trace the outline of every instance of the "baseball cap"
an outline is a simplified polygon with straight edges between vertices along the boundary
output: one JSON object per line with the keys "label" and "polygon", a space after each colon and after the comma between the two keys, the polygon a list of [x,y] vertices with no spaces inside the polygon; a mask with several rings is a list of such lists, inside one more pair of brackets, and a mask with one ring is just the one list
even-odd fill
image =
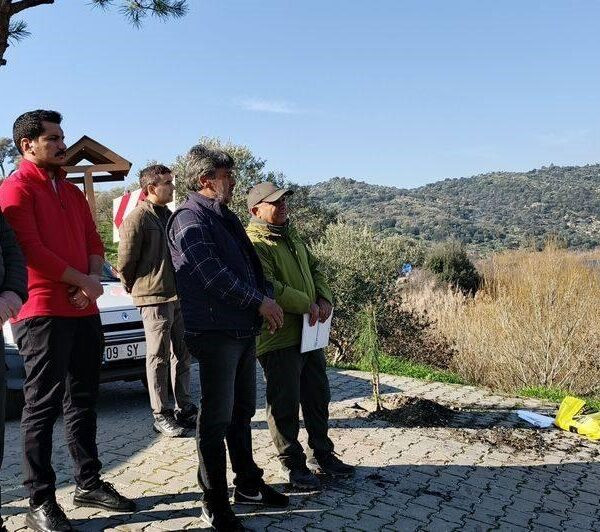
{"label": "baseball cap", "polygon": [[279,188],[271,182],[264,182],[256,185],[249,191],[247,201],[248,208],[250,211],[253,207],[262,202],[275,202],[283,196],[293,194],[292,190],[284,188]]}

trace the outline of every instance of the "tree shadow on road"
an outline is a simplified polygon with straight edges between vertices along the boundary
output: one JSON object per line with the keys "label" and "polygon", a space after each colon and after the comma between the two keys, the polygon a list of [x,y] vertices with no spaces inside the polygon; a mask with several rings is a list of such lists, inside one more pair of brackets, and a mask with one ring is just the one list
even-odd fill
{"label": "tree shadow on road", "polygon": [[[352,407],[353,403],[370,395],[371,389],[369,380],[338,372],[330,372],[332,393],[332,430],[361,428],[347,447],[359,464],[355,478],[325,482],[322,492],[309,494],[293,492],[291,507],[286,511],[236,506],[234,511],[243,515],[247,526],[261,531],[280,524],[291,530],[301,530],[311,526],[326,530],[353,528],[364,530],[425,530],[550,529],[600,530],[597,501],[600,490],[600,464],[587,443],[566,451],[561,438],[555,437],[550,447],[533,452],[515,449],[483,440],[462,439],[454,429],[471,429],[468,434],[482,434],[494,427],[527,430],[511,409],[499,407],[464,409],[443,426],[421,425],[427,430],[391,424],[383,420],[367,420]],[[104,386],[98,410],[100,415],[98,438],[106,470],[124,465],[135,471],[137,466],[136,453],[156,443],[146,392],[139,383]],[[178,529],[173,519],[188,518],[186,527],[195,526],[200,514],[198,492],[192,492],[135,497],[141,509],[133,515],[107,513],[88,519],[73,519],[74,526],[82,530],[100,530],[117,526],[142,525],[162,520],[165,528]],[[66,446],[55,446],[55,463],[70,464]],[[25,512],[26,501],[13,499],[15,505],[2,510],[14,515]],[[401,431],[385,430],[383,440],[376,443],[378,429],[402,427]],[[260,407],[264,405],[264,386],[259,384],[257,397]],[[399,387],[383,386],[382,393],[403,393]],[[71,485],[70,471],[63,465],[60,470]],[[564,434],[565,440],[576,442],[577,436]],[[266,429],[266,424],[258,422],[252,427]],[[169,491],[169,479],[159,489]],[[543,464],[545,455],[553,463]],[[16,434],[10,436],[18,446]],[[162,448],[159,442],[154,454]],[[197,397],[197,384],[192,393]]]}
{"label": "tree shadow on road", "polygon": [[[342,373],[340,370],[330,369],[327,370],[330,383],[331,399],[332,402],[338,402],[353,399],[358,399],[370,396],[372,392],[371,384],[369,380]],[[257,372],[257,387],[258,391],[257,396],[257,408],[265,408],[264,376],[260,367]],[[381,384],[380,388],[381,394],[397,393],[402,391],[399,387]]]}
{"label": "tree shadow on road", "polygon": [[[597,494],[600,489],[600,463],[574,462],[572,463],[501,466],[453,465],[416,465],[358,466],[354,478],[324,481],[322,491],[310,494],[292,493],[290,507],[285,510],[234,505],[234,510],[251,530],[264,530],[278,525],[290,530],[304,530],[310,527],[326,530],[342,530],[349,528],[364,530],[488,530],[494,528],[509,530],[536,530],[559,529],[598,530]],[[186,530],[200,530],[200,508],[197,494],[188,493],[138,498],[141,511],[132,515],[116,515],[73,521],[74,525],[82,530],[95,530],[122,525],[128,526],[161,521],[166,529],[173,529],[169,521],[181,518],[187,520]]]}

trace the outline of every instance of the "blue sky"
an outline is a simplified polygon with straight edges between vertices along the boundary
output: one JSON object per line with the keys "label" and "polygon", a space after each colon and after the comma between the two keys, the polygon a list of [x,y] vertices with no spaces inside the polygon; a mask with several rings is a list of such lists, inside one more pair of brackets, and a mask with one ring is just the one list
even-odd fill
{"label": "blue sky", "polygon": [[190,11],[186,18],[163,23],[149,19],[140,30],[132,29],[116,10],[105,12],[91,8],[85,0],[57,0],[55,5],[38,7],[22,13],[33,36],[9,48],[6,67],[0,68],[0,136],[9,136],[14,118],[23,111],[38,107],[58,109],[65,115],[64,128],[70,142],[87,133],[132,161],[136,170],[151,158],[169,163],[202,136],[216,136],[246,145],[295,182],[312,183],[340,175],[379,184],[411,187],[449,177],[467,176],[493,170],[527,170],[549,164],[586,164],[600,161],[600,2],[537,0],[504,1],[300,0],[189,0]]}

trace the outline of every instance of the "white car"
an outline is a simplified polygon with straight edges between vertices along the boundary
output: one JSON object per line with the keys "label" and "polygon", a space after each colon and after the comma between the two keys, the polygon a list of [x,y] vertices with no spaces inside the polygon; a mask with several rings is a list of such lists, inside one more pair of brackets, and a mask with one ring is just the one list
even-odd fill
{"label": "white car", "polygon": [[[140,380],[145,383],[145,367],[146,342],[139,309],[134,306],[131,296],[127,294],[118,279],[114,268],[106,261],[103,270],[102,284],[104,288],[104,294],[97,300],[105,339],[105,346],[100,378],[101,382]],[[9,418],[19,416],[23,406],[23,392],[24,370],[22,358],[18,355],[18,349],[14,342],[10,324],[6,323],[3,328],[5,347],[5,357],[7,369],[7,390],[6,413]]]}

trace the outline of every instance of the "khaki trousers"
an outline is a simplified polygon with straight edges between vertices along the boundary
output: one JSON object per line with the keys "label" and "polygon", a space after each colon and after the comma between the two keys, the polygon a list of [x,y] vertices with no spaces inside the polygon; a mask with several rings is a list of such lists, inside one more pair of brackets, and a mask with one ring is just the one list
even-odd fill
{"label": "khaki trousers", "polygon": [[169,412],[168,388],[172,387],[175,404],[175,410],[179,410],[192,403],[189,391],[190,387],[190,370],[191,358],[184,340],[184,325],[179,302],[175,301],[153,305],[145,305],[140,308],[146,339],[146,370],[151,407],[154,417]]}

